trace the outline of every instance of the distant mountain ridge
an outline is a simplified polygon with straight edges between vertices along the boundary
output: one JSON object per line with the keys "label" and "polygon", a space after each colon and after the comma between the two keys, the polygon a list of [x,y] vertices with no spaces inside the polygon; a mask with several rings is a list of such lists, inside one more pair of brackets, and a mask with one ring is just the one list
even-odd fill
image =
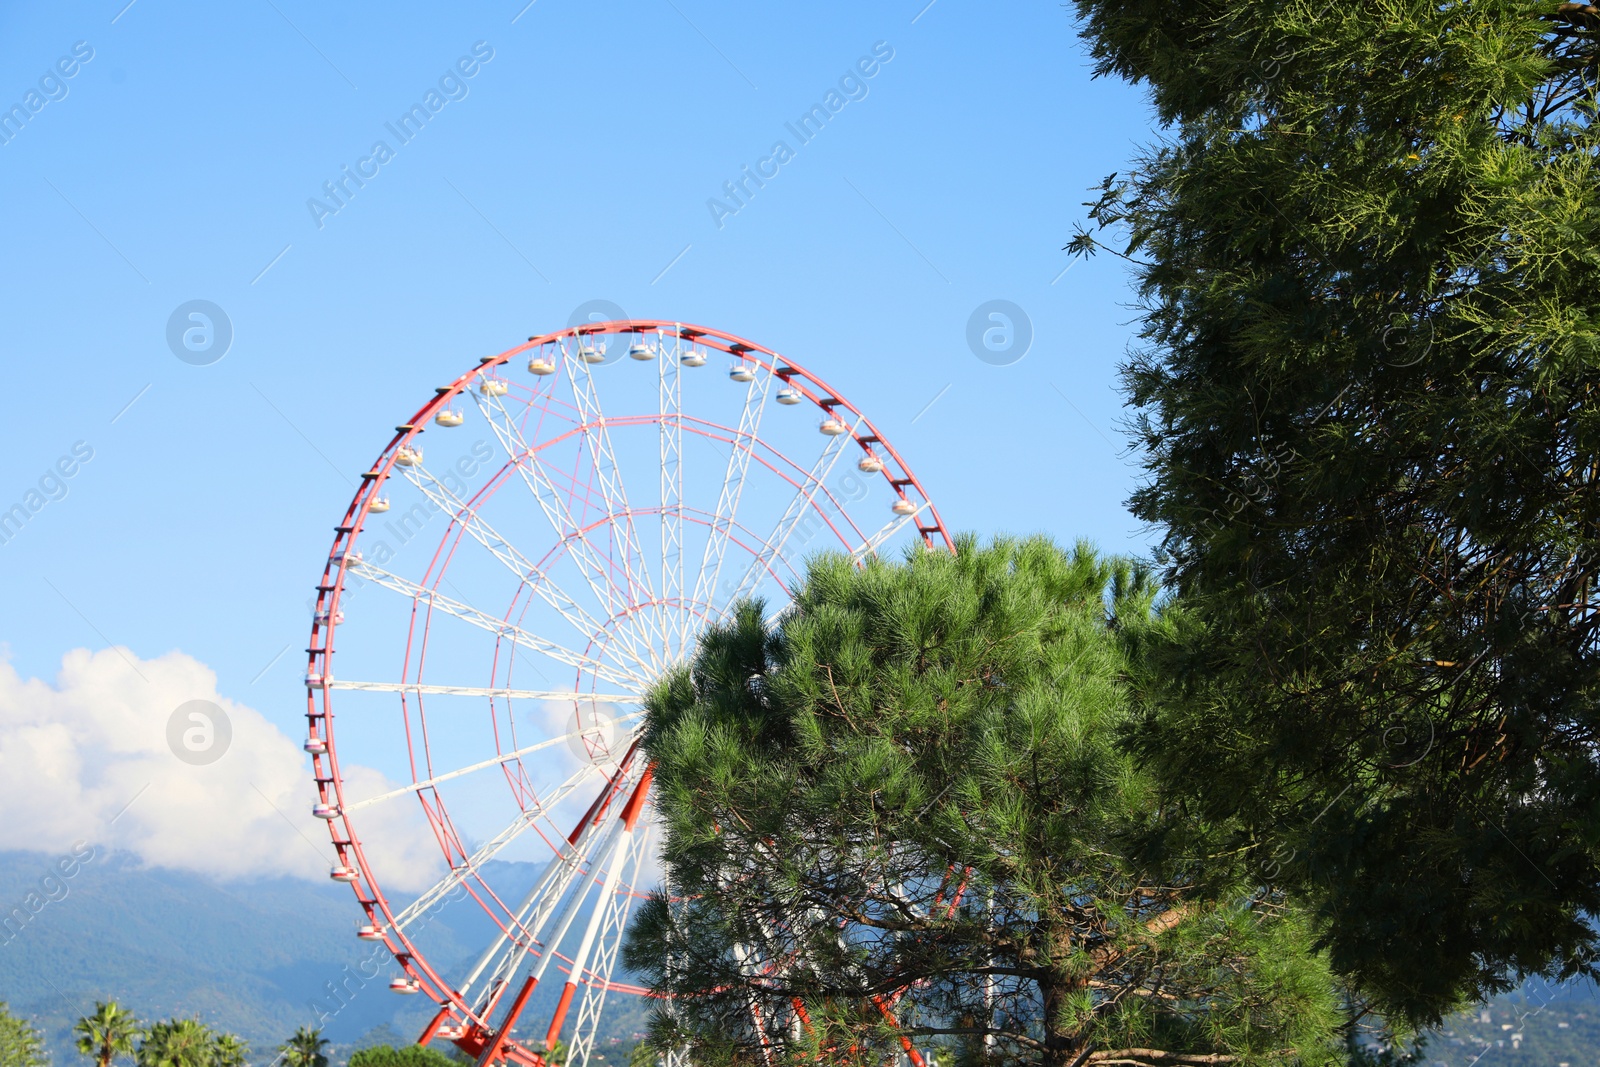
{"label": "distant mountain ridge", "polygon": [[[61,875],[60,859],[74,855],[70,844],[59,854],[0,851],[0,999],[42,1031],[56,1067],[82,1062],[72,1047],[71,1025],[99,1000],[116,999],[143,1020],[198,1014],[206,1024],[236,1033],[250,1042],[253,1064],[269,1063],[273,1049],[300,1026],[320,1026],[339,1047],[352,1048],[368,1033],[414,1041],[433,1013],[425,997],[394,995],[387,985],[397,970],[383,947],[355,939],[361,914],[347,887],[286,878],[242,883],[215,883],[193,873],[145,867],[124,855],[97,849],[68,876]],[[460,965],[487,943],[492,927],[487,917],[459,907],[443,910],[418,933],[419,943],[431,961],[444,968]],[[642,1028],[650,1006],[639,998],[613,994],[607,1002],[608,1035],[627,1039]],[[537,869],[531,864],[499,864],[494,872],[497,885],[530,886]],[[560,986],[556,980],[530,1003],[530,1018],[547,1017]]]}
{"label": "distant mountain ridge", "polygon": [[[220,884],[191,873],[144,867],[125,855],[69,844],[57,853],[0,852],[0,999],[42,1031],[56,1067],[86,1063],[72,1047],[71,1025],[98,1000],[116,999],[145,1021],[198,1014],[206,1024],[236,1033],[249,1041],[257,1067],[273,1060],[273,1050],[300,1026],[321,1026],[335,1045],[335,1064],[360,1044],[412,1042],[431,1016],[432,1003],[422,997],[393,995],[386,986],[396,970],[384,948],[354,938],[361,913],[345,886],[286,879]],[[1452,1020],[1428,1044],[1425,1061],[1433,1067],[1590,1067],[1600,1060],[1600,998],[1588,982],[1555,987],[1534,983]],[[493,927],[486,916],[461,907],[443,910],[415,933],[429,959],[445,969],[463,966],[488,942]],[[651,1006],[647,999],[613,994],[607,1001],[605,1035],[626,1045],[644,1028]],[[497,886],[525,890],[537,873],[534,864],[495,864],[491,872]],[[541,1029],[560,989],[559,977],[539,990],[529,1005],[530,1029]],[[619,1066],[625,1057],[612,1053],[605,1063]]]}

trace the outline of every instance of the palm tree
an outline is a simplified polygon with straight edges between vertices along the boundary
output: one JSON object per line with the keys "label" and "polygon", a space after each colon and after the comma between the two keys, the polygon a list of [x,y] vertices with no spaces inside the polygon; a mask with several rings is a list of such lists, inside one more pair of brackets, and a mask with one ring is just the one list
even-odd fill
{"label": "palm tree", "polygon": [[327,1067],[329,1061],[323,1051],[330,1041],[321,1037],[321,1030],[302,1026],[296,1032],[292,1038],[278,1049],[285,1067]]}
{"label": "palm tree", "polygon": [[49,1067],[49,1058],[42,1046],[39,1032],[34,1029],[27,1020],[10,1013],[4,1001],[0,1001],[0,1063],[8,1067]]}
{"label": "palm tree", "polygon": [[97,1067],[110,1067],[116,1056],[134,1054],[135,1042],[144,1036],[137,1019],[129,1012],[121,1008],[115,1001],[97,1003],[93,1014],[79,1019],[74,1028],[77,1035],[76,1048],[80,1053],[94,1058]]}
{"label": "palm tree", "polygon": [[249,1045],[232,1033],[221,1033],[214,1036],[211,1052],[211,1067],[244,1067],[249,1053]]}
{"label": "palm tree", "polygon": [[139,1067],[212,1067],[215,1034],[197,1019],[174,1019],[154,1024],[140,1045],[136,1057]]}

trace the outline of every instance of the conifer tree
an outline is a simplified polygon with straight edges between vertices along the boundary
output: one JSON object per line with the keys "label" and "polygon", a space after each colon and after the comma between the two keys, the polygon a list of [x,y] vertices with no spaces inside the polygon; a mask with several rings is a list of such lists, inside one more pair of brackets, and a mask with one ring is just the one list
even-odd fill
{"label": "conifer tree", "polygon": [[1153,868],[1128,850],[1130,835],[1156,815],[1154,787],[1116,743],[1127,716],[1125,636],[1153,626],[1149,580],[1137,567],[1080,548],[1070,555],[1041,539],[978,545],[968,536],[954,554],[917,550],[902,564],[823,557],[813,562],[792,607],[770,626],[754,602],[702,637],[692,667],[670,676],[650,695],[643,744],[655,766],[657,806],[665,825],[667,890],[645,904],[630,933],[625,959],[671,998],[653,1019],[652,1042],[661,1050],[689,1046],[694,1063],[882,1063],[910,1047],[967,1063],[1192,1067],[1340,1060],[1340,1004],[1326,966],[1309,952],[1305,926],[1281,898],[1235,880],[1203,892],[1191,862]]}
{"label": "conifer tree", "polygon": [[1534,971],[1595,972],[1594,914],[1600,911],[1600,484],[1600,187],[1594,119],[1600,13],[1593,5],[1532,0],[1386,0],[1341,4],[1295,0],[1076,0],[1098,69],[1146,86],[1165,132],[1129,172],[1108,180],[1090,215],[1117,240],[1079,233],[1076,251],[1108,247],[1136,264],[1144,340],[1124,371],[1150,476],[1131,502],[1137,515],[1162,529],[1165,579],[1186,606],[1186,623],[1144,688],[1151,710],[1136,744],[1188,818],[1240,831],[1218,851],[1241,851],[1258,874],[1310,901],[1336,968],[1376,995],[1385,1012],[1422,1021]]}

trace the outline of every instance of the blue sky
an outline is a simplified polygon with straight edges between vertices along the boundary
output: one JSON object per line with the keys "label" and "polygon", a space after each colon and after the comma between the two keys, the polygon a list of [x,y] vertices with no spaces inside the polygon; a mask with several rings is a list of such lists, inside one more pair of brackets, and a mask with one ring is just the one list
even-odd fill
{"label": "blue sky", "polygon": [[[900,448],[953,529],[1090,538],[1108,550],[1146,551],[1150,539],[1122,505],[1137,477],[1122,436],[1114,370],[1131,338],[1128,278],[1114,259],[1072,264],[1063,250],[1093,186],[1153,136],[1141,94],[1115,81],[1094,81],[1064,4],[951,1],[757,6],[700,0],[359,5],[253,0],[224,5],[72,1],[0,10],[0,106],[39,106],[0,148],[0,188],[8,214],[0,344],[12,404],[0,429],[0,510],[39,490],[44,503],[0,550],[1,637],[20,676],[51,678],[68,650],[123,645],[143,659],[179,650],[217,672],[217,690],[298,736],[307,599],[356,477],[433,387],[532,334],[560,328],[584,301],[609,300],[633,316],[700,322],[752,338],[804,362],[870,415]],[[978,360],[966,342],[969,315],[994,298],[1021,306],[1034,332],[1026,357],[1005,367]],[[173,309],[198,298],[221,307],[232,329],[227,355],[208,366],[180,361],[166,341]],[[789,129],[833,90],[843,104],[808,142]],[[441,105],[406,143],[389,128],[433,90]],[[739,205],[726,192],[750,167],[770,176]],[[345,180],[340,204],[323,186]]]}

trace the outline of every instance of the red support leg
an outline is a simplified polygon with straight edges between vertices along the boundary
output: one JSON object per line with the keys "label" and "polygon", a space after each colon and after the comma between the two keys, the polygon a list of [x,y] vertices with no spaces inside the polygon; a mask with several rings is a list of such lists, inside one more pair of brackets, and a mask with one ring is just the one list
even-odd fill
{"label": "red support leg", "polygon": [[440,1028],[450,1016],[450,1007],[442,1007],[415,1042],[420,1046],[426,1046],[437,1034]]}
{"label": "red support leg", "polygon": [[[899,1033],[899,1040],[903,1048],[914,1067],[925,1067],[925,1062],[908,1037],[903,1033]],[[899,1029],[898,1021],[881,996],[874,994],[871,999],[890,1026]]]}
{"label": "red support leg", "polygon": [[557,1043],[558,1037],[577,986],[574,981],[568,981],[564,986],[544,1042],[546,1049],[553,1049]]}
{"label": "red support leg", "polygon": [[524,983],[512,1004],[501,1027],[477,1060],[477,1067],[487,1067],[497,1059],[504,1044],[533,991],[538,980],[530,976]]}

